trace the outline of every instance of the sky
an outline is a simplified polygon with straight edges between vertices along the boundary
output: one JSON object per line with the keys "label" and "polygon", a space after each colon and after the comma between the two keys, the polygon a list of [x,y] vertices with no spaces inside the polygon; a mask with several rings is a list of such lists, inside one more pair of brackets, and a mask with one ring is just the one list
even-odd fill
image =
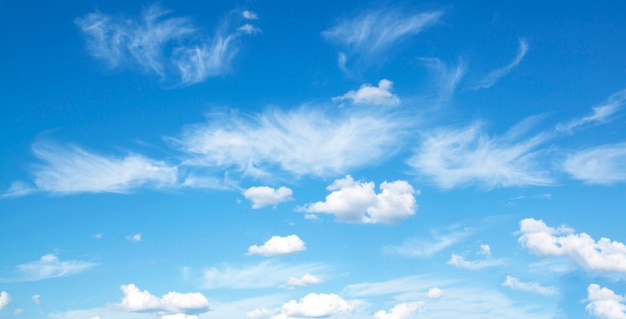
{"label": "sky", "polygon": [[626,45],[625,4],[618,1],[580,2],[418,1],[176,1],[146,2],[74,0],[63,2],[2,0],[0,70],[0,318],[93,319],[262,319],[573,318],[626,319]]}

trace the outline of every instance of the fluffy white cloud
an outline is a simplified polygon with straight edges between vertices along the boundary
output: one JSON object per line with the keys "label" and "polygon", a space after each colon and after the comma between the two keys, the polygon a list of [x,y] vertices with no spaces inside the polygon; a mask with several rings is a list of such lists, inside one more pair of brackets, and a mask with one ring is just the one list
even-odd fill
{"label": "fluffy white cloud", "polygon": [[208,123],[189,127],[184,131],[182,139],[171,139],[190,155],[185,164],[192,166],[225,169],[234,168],[248,175],[259,177],[275,175],[281,171],[298,176],[309,175],[324,176],[344,173],[348,170],[377,162],[381,159],[392,154],[399,149],[397,138],[405,132],[405,120],[394,118],[392,114],[373,111],[364,112],[356,109],[327,111],[302,107],[286,111],[274,109],[262,113],[239,116],[235,114],[216,114],[211,116]]}
{"label": "fluffy white cloud", "polygon": [[613,291],[605,287],[601,287],[595,283],[588,286],[588,299],[589,303],[586,307],[587,311],[598,319],[626,319],[626,305],[622,302],[626,302],[626,297],[615,294]]}
{"label": "fluffy white cloud", "polygon": [[286,187],[281,187],[277,189],[267,186],[260,186],[256,187],[251,187],[245,190],[243,194],[245,198],[249,199],[253,203],[252,208],[254,209],[263,207],[271,205],[274,206],[278,205],[278,204],[292,199],[292,195],[293,193],[291,189]]}
{"label": "fluffy white cloud", "polygon": [[571,121],[567,123],[558,124],[556,128],[557,131],[566,132],[571,132],[575,128],[590,123],[600,122],[600,123],[608,121],[613,114],[620,110],[626,102],[626,89],[612,94],[607,101],[603,104],[592,108],[593,110],[592,114]]}
{"label": "fluffy white cloud", "polygon": [[0,294],[0,311],[10,304],[11,300],[11,298],[9,294],[5,291],[1,291]]}
{"label": "fluffy white cloud", "polygon": [[80,193],[84,192],[97,193],[106,192],[123,193],[140,186],[149,185],[160,187],[174,186],[177,182],[177,168],[168,165],[163,162],[151,160],[139,155],[131,155],[121,158],[111,158],[90,153],[77,147],[60,147],[52,144],[39,142],[33,146],[33,153],[44,162],[34,171],[35,183],[40,190],[56,193]]}
{"label": "fluffy white cloud", "polygon": [[175,314],[171,315],[167,315],[161,316],[161,319],[198,319],[199,317],[195,315],[181,314]]}
{"label": "fluffy white cloud", "polygon": [[505,280],[502,284],[502,286],[509,287],[513,289],[535,293],[545,295],[555,295],[557,292],[556,288],[552,287],[544,287],[534,282],[521,282],[518,278],[508,275],[507,275]]}
{"label": "fluffy white cloud", "polygon": [[475,89],[489,88],[495,84],[501,77],[505,76],[521,62],[528,50],[528,45],[525,39],[520,39],[518,52],[516,56],[513,61],[504,67],[497,69],[492,71],[472,87]]}
{"label": "fluffy white cloud", "polygon": [[622,182],[626,182],[626,153],[626,143],[607,145],[582,150],[569,155],[563,165],[564,169],[576,179],[582,180],[591,184],[603,184],[607,185]]}
{"label": "fluffy white cloud", "polygon": [[479,254],[487,256],[491,256],[491,249],[489,245],[485,244],[481,244]]}
{"label": "fluffy white cloud", "polygon": [[541,135],[535,136],[523,141],[519,141],[521,134],[528,130],[532,120],[522,121],[503,136],[497,137],[489,137],[482,130],[481,125],[476,124],[462,129],[441,129],[425,135],[420,146],[408,163],[421,174],[430,178],[441,188],[446,189],[473,184],[477,184],[487,188],[532,185],[548,185],[552,182],[545,171],[538,169],[537,158],[539,154],[537,147],[546,139]]}
{"label": "fluffy white cloud", "polygon": [[521,235],[519,239],[520,243],[534,253],[540,256],[566,256],[589,271],[626,272],[626,247],[623,243],[604,238],[596,241],[585,233],[576,234],[573,229],[562,226],[557,228],[547,226],[542,220],[538,220],[531,218],[520,220],[520,231]]}
{"label": "fluffy white cloud", "polygon": [[187,293],[169,292],[160,298],[151,294],[146,290],[141,291],[133,284],[120,286],[124,296],[121,303],[117,305],[124,310],[134,312],[147,312],[161,314],[165,314],[176,315],[171,319],[192,319],[189,317],[183,315],[202,313],[206,312],[210,310],[210,306],[206,297],[200,293]]}
{"label": "fluffy white cloud", "polygon": [[387,79],[379,80],[378,87],[373,86],[368,83],[363,85],[356,91],[352,90],[341,96],[335,97],[331,100],[335,102],[349,101],[353,104],[378,105],[389,106],[395,106],[400,103],[400,99],[395,94],[391,93],[393,83]]}
{"label": "fluffy white cloud", "polygon": [[279,236],[273,236],[261,246],[253,245],[248,248],[248,254],[252,255],[275,256],[294,254],[295,253],[306,250],[306,245],[297,235],[293,234],[288,236],[283,237]]}
{"label": "fluffy white cloud", "polygon": [[269,261],[265,261],[255,265],[239,267],[234,267],[226,265],[219,267],[212,267],[205,270],[203,280],[202,288],[207,289],[217,289],[221,288],[234,289],[265,288],[274,287],[278,287],[285,284],[290,277],[299,277],[307,273],[319,273],[325,270],[327,267],[321,264],[312,264],[290,265],[282,264]]}
{"label": "fluffy white cloud", "polygon": [[62,261],[56,256],[52,254],[43,255],[38,261],[18,265],[17,270],[22,276],[14,280],[19,281],[35,281],[53,278],[75,275],[96,266],[96,263],[77,260]]}
{"label": "fluffy white cloud", "polygon": [[356,181],[348,174],[345,178],[335,180],[327,189],[332,192],[327,195],[325,201],[309,204],[298,209],[311,213],[319,213],[334,214],[339,221],[358,223],[395,223],[415,214],[417,207],[415,196],[416,192],[408,182],[400,180],[392,182],[383,182],[380,186],[381,193],[376,194],[374,190],[374,182],[366,182]]}
{"label": "fluffy white cloud", "polygon": [[349,19],[340,20],[337,24],[322,32],[322,36],[328,41],[337,45],[339,50],[339,67],[346,72],[346,63],[354,57],[361,64],[366,66],[378,62],[384,58],[383,54],[392,47],[410,36],[419,34],[425,28],[436,23],[443,13],[437,11],[420,13],[411,13],[400,10],[380,10],[367,12]]}
{"label": "fluffy white cloud", "polygon": [[359,300],[351,300],[347,301],[335,294],[324,294],[310,293],[298,301],[292,300],[282,306],[279,314],[272,317],[274,319],[283,319],[295,317],[315,318],[326,317],[338,314],[342,314],[352,312],[360,308],[362,304]]}
{"label": "fluffy white cloud", "polygon": [[440,288],[436,287],[432,287],[431,289],[430,287],[427,293],[427,297],[432,298],[434,299],[439,298],[443,295],[443,291]]}
{"label": "fluffy white cloud", "polygon": [[455,266],[459,268],[463,268],[467,269],[476,270],[488,267],[498,266],[503,264],[503,261],[499,260],[487,259],[488,260],[471,261],[465,260],[461,255],[452,254],[450,259],[447,264]]}
{"label": "fluffy white cloud", "polygon": [[414,312],[419,311],[424,311],[424,302],[411,302],[409,303],[401,303],[397,304],[388,312],[381,310],[375,313],[374,316],[375,319],[409,319]]}
{"label": "fluffy white cloud", "polygon": [[300,278],[294,277],[290,277],[288,281],[288,285],[290,288],[297,287],[301,287],[311,285],[315,285],[321,283],[321,279],[317,277],[307,273]]}
{"label": "fluffy white cloud", "polygon": [[209,41],[187,17],[168,17],[170,12],[154,4],[143,11],[139,19],[131,20],[98,12],[88,14],[75,20],[76,25],[82,30],[88,42],[88,47],[92,56],[115,68],[138,66],[165,79],[177,76],[179,84],[188,85],[203,81],[207,78],[221,74],[227,71],[231,62],[239,48],[238,40],[242,34],[252,33],[235,27],[242,18],[250,20],[257,16],[253,13],[245,10],[240,16],[232,14],[227,16],[218,27],[216,32]]}

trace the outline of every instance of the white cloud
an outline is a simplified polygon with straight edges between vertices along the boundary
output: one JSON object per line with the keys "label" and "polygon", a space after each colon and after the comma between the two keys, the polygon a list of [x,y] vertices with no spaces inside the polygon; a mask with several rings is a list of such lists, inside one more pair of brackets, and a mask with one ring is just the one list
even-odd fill
{"label": "white cloud", "polygon": [[437,287],[433,287],[429,289],[427,293],[427,297],[430,298],[434,299],[439,298],[443,295],[443,291],[439,288]]}
{"label": "white cloud", "polygon": [[498,266],[503,264],[503,260],[494,260],[490,259],[475,261],[471,261],[465,260],[461,255],[452,254],[450,260],[446,263],[459,268],[463,268],[467,269],[476,270],[488,267]]}
{"label": "white cloud", "polygon": [[245,9],[242,13],[243,18],[249,20],[254,20],[258,19],[258,17],[257,13],[252,11],[246,10]]}
{"label": "white cloud", "polygon": [[280,313],[272,317],[272,319],[285,319],[294,317],[298,318],[302,317],[311,318],[327,317],[332,315],[348,313],[357,310],[361,307],[362,303],[357,300],[351,300],[347,301],[335,294],[324,294],[310,293],[298,301],[291,300],[281,306]]}
{"label": "white cloud", "polygon": [[481,244],[479,253],[480,255],[491,256],[491,249],[489,245],[485,244]]}
{"label": "white cloud", "polygon": [[317,277],[307,273],[308,274],[304,274],[301,278],[294,277],[290,277],[288,281],[288,287],[292,288],[296,287],[300,287],[319,284],[323,281]]}
{"label": "white cloud", "polygon": [[575,128],[589,123],[600,122],[600,123],[609,121],[611,116],[618,111],[626,103],[626,90],[623,90],[611,95],[607,101],[603,104],[592,108],[593,110],[592,114],[571,121],[567,123],[561,123],[556,126],[557,131],[566,132],[571,132]]}
{"label": "white cloud", "polygon": [[181,314],[170,314],[172,315],[167,315],[161,316],[161,319],[198,319],[199,317],[195,315]]}
{"label": "white cloud", "polygon": [[248,248],[248,254],[252,255],[275,256],[288,255],[296,253],[302,251],[306,251],[306,245],[297,235],[293,234],[288,236],[283,237],[279,236],[273,236],[261,246],[253,245]]}
{"label": "white cloud", "polygon": [[420,34],[423,29],[436,23],[441,16],[441,12],[410,13],[400,10],[381,10],[367,12],[349,19],[342,19],[334,26],[322,32],[322,36],[328,41],[337,45],[339,49],[339,67],[345,69],[347,61],[354,57],[361,63],[367,65],[375,63],[384,58],[383,54],[392,47],[410,36]]}
{"label": "white cloud", "polygon": [[309,109],[304,107],[287,111],[271,110],[261,113],[242,116],[221,114],[211,116],[208,123],[187,128],[181,140],[171,139],[189,154],[190,158],[186,161],[186,165],[225,169],[234,168],[254,177],[269,176],[275,176],[277,169],[298,176],[309,175],[322,176],[342,174],[351,169],[374,163],[398,150],[398,137],[404,133],[404,122],[387,114],[369,111],[364,113],[350,107],[351,111],[327,113],[319,109]]}
{"label": "white cloud", "polygon": [[353,104],[377,105],[388,106],[395,106],[399,104],[400,100],[395,94],[391,93],[393,83],[387,79],[379,80],[378,87],[373,86],[368,83],[363,85],[356,91],[352,90],[341,96],[335,97],[331,100],[335,102],[349,101]]}
{"label": "white cloud", "polygon": [[489,137],[482,130],[481,125],[476,124],[460,129],[440,129],[425,135],[421,144],[414,155],[407,163],[423,175],[428,177],[441,188],[446,189],[472,184],[477,184],[487,188],[515,186],[538,185],[550,185],[552,181],[545,171],[538,169],[537,159],[540,153],[536,148],[546,139],[541,134],[519,142],[519,135],[526,130],[532,121],[523,121],[501,137]]}
{"label": "white cloud", "polygon": [[0,311],[10,304],[11,300],[11,298],[9,294],[5,291],[1,291],[0,294]]}
{"label": "white cloud", "polygon": [[448,65],[439,59],[437,58],[421,58],[420,60],[424,62],[426,66],[432,74],[436,88],[438,102],[446,102],[451,99],[455,92],[458,85],[463,77],[465,70],[465,64],[461,61],[458,62],[456,66]]}
{"label": "white cloud", "polygon": [[409,303],[401,303],[394,305],[392,309],[388,312],[381,310],[375,313],[374,316],[375,319],[409,319],[413,313],[424,310],[424,302],[411,302]]}
{"label": "white cloud", "polygon": [[9,281],[35,281],[53,278],[70,276],[78,274],[96,266],[96,263],[77,260],[60,261],[58,257],[52,254],[48,254],[41,257],[39,260],[24,264],[21,264],[16,267],[18,272],[20,273],[20,277]]}
{"label": "white cloud", "polygon": [[33,153],[45,163],[37,167],[33,174],[38,189],[49,192],[66,194],[71,193],[99,193],[103,192],[124,193],[141,186],[150,185],[154,187],[171,187],[177,184],[177,168],[168,165],[163,162],[150,160],[139,155],[129,155],[123,158],[111,158],[91,153],[77,147],[59,147],[51,144],[39,142],[33,146]]}
{"label": "white cloud", "polygon": [[132,241],[138,242],[142,240],[142,236],[141,233],[137,233],[139,234],[130,235],[132,236],[127,236],[127,240],[128,239]]}
{"label": "white cloud", "polygon": [[260,208],[271,205],[274,206],[278,205],[278,204],[292,199],[292,195],[293,193],[291,189],[286,187],[281,187],[277,189],[267,186],[260,186],[256,187],[251,187],[245,190],[243,194],[245,198],[249,199],[253,203],[252,207],[253,209]]}
{"label": "white cloud", "polygon": [[596,241],[585,233],[576,234],[573,229],[562,226],[558,228],[549,227],[541,220],[529,218],[520,221],[520,231],[521,235],[519,239],[520,243],[534,253],[540,256],[564,256],[569,258],[581,266],[590,271],[613,272],[626,272],[626,247],[623,243],[604,238]]}
{"label": "white cloud", "polygon": [[237,41],[241,34],[251,33],[234,27],[241,18],[248,19],[254,15],[250,12],[244,12],[241,17],[230,14],[221,22],[211,40],[206,40],[206,36],[202,34],[188,17],[168,17],[170,12],[153,4],[143,11],[139,19],[126,19],[97,12],[88,14],[75,20],[76,25],[82,30],[87,40],[90,53],[95,58],[103,61],[113,68],[123,68],[131,66],[138,66],[165,79],[177,77],[181,85],[189,85],[203,81],[207,78],[225,73],[239,48]]}
{"label": "white cloud", "polygon": [[298,209],[311,213],[319,213],[334,214],[339,221],[358,223],[395,223],[415,214],[417,207],[415,196],[416,192],[408,182],[400,180],[392,182],[383,182],[380,186],[381,193],[376,194],[374,190],[374,182],[366,182],[356,181],[349,175],[342,179],[336,179],[327,189],[332,192],[327,195],[325,201],[309,204]]}
{"label": "white cloud", "polygon": [[263,288],[278,287],[284,285],[290,277],[299,277],[307,273],[318,273],[324,271],[327,267],[321,264],[311,264],[289,265],[277,263],[269,261],[265,261],[255,265],[239,267],[235,267],[224,265],[221,267],[212,267],[205,270],[204,273],[202,287],[204,289],[218,289],[222,288],[231,289],[240,289]]}
{"label": "white cloud", "polygon": [[12,182],[9,188],[4,193],[0,194],[0,198],[9,198],[23,196],[30,194],[37,191],[37,189],[21,181],[16,181]]}
{"label": "white cloud", "polygon": [[540,294],[545,295],[555,295],[557,292],[556,288],[552,287],[544,287],[535,282],[521,282],[518,278],[508,275],[507,275],[505,280],[502,284],[502,286],[509,287],[513,289],[518,290]]}
{"label": "white cloud", "polygon": [[598,319],[626,319],[626,305],[622,302],[626,302],[626,297],[615,294],[613,291],[605,287],[601,287],[595,283],[588,286],[588,299],[589,303],[586,307],[587,311]]}
{"label": "white cloud", "polygon": [[240,26],[237,30],[246,34],[256,34],[261,33],[261,29],[250,24],[245,24],[241,26]]}
{"label": "white cloud", "polygon": [[[210,305],[206,297],[200,293],[187,293],[169,292],[160,298],[156,297],[146,290],[142,291],[132,283],[128,285],[122,285],[120,289],[124,292],[124,297],[121,303],[116,306],[124,310],[134,312],[147,312],[159,314],[196,314],[206,312],[210,310]],[[192,318],[182,317],[183,318],[191,319]],[[179,317],[171,317],[174,318],[181,318]]]}
{"label": "white cloud", "polygon": [[428,257],[449,247],[463,240],[472,234],[472,230],[467,228],[460,230],[454,228],[443,231],[439,230],[432,233],[432,239],[418,238],[412,238],[407,240],[402,244],[398,246],[388,246],[384,248],[384,252],[392,254],[397,254],[409,257]]}
{"label": "white cloud", "polygon": [[[413,276],[403,277],[380,282],[369,282],[347,285],[343,290],[343,294],[352,297],[377,296],[390,295],[406,294],[415,292],[419,292],[419,297],[429,297],[429,293],[437,295],[437,290],[431,291],[434,285],[446,285],[455,282],[449,279],[432,281],[426,275],[415,275]],[[439,298],[437,297],[430,297],[433,298]]]}
{"label": "white cloud", "polygon": [[626,143],[604,145],[579,151],[569,155],[563,165],[564,169],[576,179],[582,180],[590,184],[601,184],[608,185],[622,182],[626,182],[626,153]]}
{"label": "white cloud", "polygon": [[528,45],[525,39],[520,39],[518,52],[516,56],[513,61],[504,67],[491,71],[490,73],[473,86],[473,89],[479,89],[488,88],[494,85],[499,79],[508,74],[521,62],[528,50]]}
{"label": "white cloud", "polygon": [[36,294],[32,296],[32,299],[35,304],[40,305],[41,305],[41,302],[40,295]]}

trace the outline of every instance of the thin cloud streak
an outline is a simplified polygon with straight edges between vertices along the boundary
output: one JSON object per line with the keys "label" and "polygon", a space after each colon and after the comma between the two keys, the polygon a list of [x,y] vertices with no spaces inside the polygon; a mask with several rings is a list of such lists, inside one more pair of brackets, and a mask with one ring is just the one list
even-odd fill
{"label": "thin cloud streak", "polygon": [[619,143],[621,144],[603,145],[586,149],[571,153],[563,163],[563,169],[574,178],[590,184],[609,185],[626,182],[626,152],[626,143]]}
{"label": "thin cloud streak", "polygon": [[475,90],[489,88],[495,84],[498,80],[508,74],[522,61],[528,50],[528,45],[525,39],[520,39],[518,52],[516,56],[513,61],[504,67],[497,69],[492,71],[488,74],[481,80],[476,83],[476,84],[471,88]]}
{"label": "thin cloud streak", "polygon": [[608,122],[611,116],[620,110],[626,102],[626,90],[622,90],[611,95],[605,103],[601,105],[592,108],[592,114],[573,120],[567,123],[562,123],[557,125],[556,130],[560,132],[567,132],[571,133],[573,129],[590,123],[601,123]]}

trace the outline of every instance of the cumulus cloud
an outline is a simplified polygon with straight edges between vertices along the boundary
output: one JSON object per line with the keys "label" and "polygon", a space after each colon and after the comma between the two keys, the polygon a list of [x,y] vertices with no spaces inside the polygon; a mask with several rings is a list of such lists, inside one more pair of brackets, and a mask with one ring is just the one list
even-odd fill
{"label": "cumulus cloud", "polygon": [[39,260],[24,264],[20,264],[15,268],[20,275],[16,278],[3,281],[36,281],[53,278],[70,276],[78,274],[96,266],[96,263],[84,261],[76,260],[61,261],[56,255],[48,254],[41,257]]}
{"label": "cumulus cloud", "polygon": [[485,244],[481,244],[479,254],[487,256],[491,256],[491,249],[489,245]]}
{"label": "cumulus cloud", "polygon": [[431,289],[430,287],[427,293],[427,297],[430,298],[434,299],[439,298],[443,295],[443,291],[440,288],[436,287],[432,287]]}
{"label": "cumulus cloud", "polygon": [[10,304],[11,300],[11,298],[9,294],[5,291],[1,291],[0,294],[0,311]]}
{"label": "cumulus cloud", "polygon": [[310,264],[290,265],[278,263],[270,261],[265,261],[258,264],[252,265],[235,267],[227,265],[216,267],[207,268],[204,272],[202,287],[204,289],[221,289],[219,288],[232,289],[269,288],[283,286],[292,277],[300,278],[303,274],[312,273],[321,273],[328,267],[321,264]]}
{"label": "cumulus cloud", "polygon": [[288,287],[292,288],[305,286],[314,285],[321,283],[323,281],[317,277],[307,273],[300,278],[294,277],[290,277],[288,281]]}
{"label": "cumulus cloud", "polygon": [[309,318],[313,318],[328,317],[333,315],[349,313],[359,309],[363,303],[355,299],[347,301],[335,294],[324,294],[310,293],[298,301],[292,300],[282,305],[278,314],[272,317],[272,319],[279,319],[298,318],[302,317]]}
{"label": "cumulus cloud", "polygon": [[275,206],[281,203],[292,199],[292,195],[293,193],[291,189],[286,187],[281,187],[277,189],[267,186],[260,186],[256,187],[251,187],[247,189],[243,193],[244,197],[248,199],[253,202],[252,208],[254,209],[272,205]]}
{"label": "cumulus cloud", "polygon": [[587,311],[598,319],[626,319],[626,304],[622,303],[626,301],[626,297],[615,294],[612,290],[605,287],[601,287],[595,283],[588,286],[587,292],[588,294],[587,301],[589,302],[586,308]]}
{"label": "cumulus cloud", "polygon": [[199,317],[195,315],[191,315],[179,313],[180,314],[176,314],[166,315],[161,316],[161,319],[198,319]]}
{"label": "cumulus cloud", "polygon": [[306,251],[306,245],[297,235],[293,234],[288,236],[283,237],[279,236],[273,236],[261,246],[253,245],[248,248],[248,254],[253,255],[273,256],[288,255],[296,253],[302,251]]}
{"label": "cumulus cloud", "polygon": [[241,19],[253,19],[257,15],[248,11],[238,14],[229,14],[223,20],[212,37],[207,37],[194,25],[189,17],[171,17],[171,12],[155,5],[144,8],[138,19],[128,19],[117,16],[105,14],[97,11],[78,18],[74,21],[84,34],[87,41],[90,54],[96,59],[103,61],[112,68],[124,68],[137,66],[164,79],[176,77],[181,85],[188,85],[201,82],[208,78],[222,74],[228,70],[230,64],[240,47],[238,41],[241,35],[250,33],[237,27]]}
{"label": "cumulus cloud", "polygon": [[606,145],[586,149],[570,154],[563,164],[565,171],[572,175],[573,178],[584,181],[590,184],[597,184],[608,185],[622,182],[626,182],[626,153],[626,143]]}
{"label": "cumulus cloud", "polygon": [[540,294],[545,295],[555,295],[557,292],[556,288],[552,287],[544,287],[539,284],[535,282],[521,282],[518,278],[508,275],[507,275],[505,280],[502,284],[502,286],[508,287],[513,289],[518,290]]}
{"label": "cumulus cloud", "polygon": [[125,193],[135,188],[148,185],[159,188],[176,186],[178,169],[163,162],[151,160],[139,155],[128,155],[121,158],[107,157],[91,153],[75,146],[63,147],[41,142],[33,145],[33,153],[44,163],[37,167],[33,173],[37,189],[48,192],[64,194],[75,193],[100,193],[104,192]]}
{"label": "cumulus cloud", "polygon": [[388,312],[381,310],[375,313],[374,316],[375,319],[409,319],[413,313],[424,310],[424,302],[411,302],[409,303],[401,303],[394,305],[392,309]]}
{"label": "cumulus cloud", "polygon": [[489,73],[482,79],[476,83],[473,87],[473,89],[479,89],[488,88],[494,85],[499,79],[508,74],[520,63],[526,54],[528,50],[528,45],[525,39],[520,39],[518,52],[516,56],[512,62],[505,66],[501,68],[494,70]]}
{"label": "cumulus cloud", "polygon": [[397,95],[393,94],[391,91],[393,83],[386,79],[384,79],[379,81],[377,88],[368,83],[364,84],[356,91],[352,90],[341,96],[335,97],[331,100],[335,102],[341,102],[343,106],[343,101],[348,101],[356,105],[360,104],[369,105],[391,106],[395,106],[399,104],[400,100]]}
{"label": "cumulus cloud", "polygon": [[476,270],[488,267],[498,266],[503,264],[503,260],[488,259],[484,260],[470,261],[466,260],[465,258],[461,256],[456,254],[452,254],[450,260],[446,263],[459,268],[463,268],[472,270]]}
{"label": "cumulus cloud", "polygon": [[384,58],[383,54],[397,44],[409,37],[420,33],[426,28],[436,23],[443,13],[438,11],[418,13],[411,13],[405,10],[378,10],[366,12],[348,19],[341,19],[332,27],[322,32],[323,38],[337,46],[339,51],[339,67],[345,71],[348,61],[355,59],[357,63],[366,66],[378,62]]}
{"label": "cumulus cloud", "polygon": [[619,111],[626,102],[626,89],[612,94],[605,103],[592,108],[592,113],[581,118],[575,119],[567,123],[561,123],[556,126],[557,131],[566,132],[571,132],[575,128],[590,123],[601,123],[609,121],[612,115]]}
{"label": "cumulus cloud", "polygon": [[520,140],[520,135],[529,128],[532,121],[523,121],[504,135],[497,137],[491,137],[484,133],[481,125],[476,124],[460,129],[440,129],[425,135],[421,144],[416,150],[415,154],[408,162],[418,173],[429,178],[438,186],[443,189],[448,189],[473,184],[481,185],[486,188],[534,185],[549,185],[553,182],[546,172],[538,168],[537,162],[540,152],[537,147],[546,139],[541,134],[524,140]]}
{"label": "cumulus cloud", "polygon": [[404,131],[404,122],[388,114],[378,114],[374,112],[362,113],[357,110],[335,113],[326,112],[318,109],[299,108],[286,111],[270,110],[256,114],[249,114],[245,116],[218,114],[211,116],[208,123],[189,127],[184,131],[182,139],[173,139],[189,156],[185,163],[190,166],[226,169],[233,168],[249,176],[262,177],[274,176],[279,172],[284,172],[298,176],[308,175],[321,176],[344,174],[347,170],[371,164],[398,150],[398,138]]}
{"label": "cumulus cloud", "polygon": [[134,312],[144,312],[167,315],[176,315],[170,318],[180,318],[191,319],[182,315],[203,313],[210,310],[210,305],[206,297],[200,293],[187,293],[169,292],[160,298],[156,297],[146,290],[142,291],[133,284],[123,285],[120,288],[124,294],[121,304],[115,305],[124,310]]}
{"label": "cumulus cloud", "polygon": [[573,229],[563,226],[556,228],[547,226],[542,220],[538,220],[531,218],[520,220],[520,235],[519,242],[536,255],[549,257],[552,256],[562,256],[567,257],[587,270],[591,271],[610,272],[626,272],[626,247],[623,243],[604,238],[597,241],[585,233],[576,234]]}
{"label": "cumulus cloud", "polygon": [[356,181],[349,175],[342,179],[337,179],[326,189],[332,192],[323,201],[309,204],[299,208],[300,210],[311,213],[334,214],[338,221],[357,223],[395,223],[414,215],[417,208],[415,197],[416,192],[408,182],[400,180],[392,182],[383,182],[379,187],[381,192],[376,195],[373,182],[366,182]]}

